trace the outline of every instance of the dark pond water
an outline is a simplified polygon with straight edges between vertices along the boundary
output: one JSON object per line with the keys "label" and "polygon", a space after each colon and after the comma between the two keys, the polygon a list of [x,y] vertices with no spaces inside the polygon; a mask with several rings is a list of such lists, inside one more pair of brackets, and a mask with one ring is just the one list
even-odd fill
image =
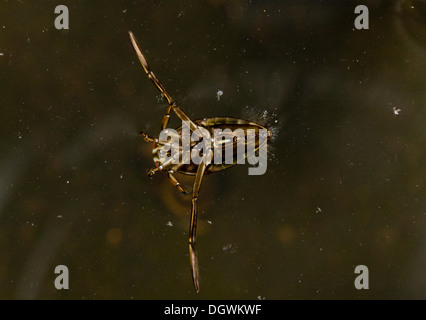
{"label": "dark pond water", "polygon": [[[302,299],[426,298],[426,6],[424,1],[366,1],[369,11],[369,30],[357,30],[354,26],[356,1],[108,1],[8,1],[0,2],[0,298],[5,299]],[[200,215],[197,244],[200,267],[200,294],[195,294],[191,280],[187,245],[190,201],[171,186],[165,173],[149,178],[145,175],[152,166],[151,146],[138,137],[141,129],[156,137],[166,105],[141,68],[128,37],[129,29],[135,33],[152,69],[191,119],[220,116],[252,118],[267,111],[276,130],[268,158],[268,171],[262,176],[249,176],[247,164],[206,176],[199,197]],[[69,30],[56,30],[54,8],[61,3],[69,8]],[[69,290],[57,290],[54,285],[57,265],[67,265],[69,272]],[[354,285],[357,265],[367,265],[369,272],[369,290],[357,290]],[[192,180],[180,177],[190,189]],[[171,124],[179,127],[176,117]]]}

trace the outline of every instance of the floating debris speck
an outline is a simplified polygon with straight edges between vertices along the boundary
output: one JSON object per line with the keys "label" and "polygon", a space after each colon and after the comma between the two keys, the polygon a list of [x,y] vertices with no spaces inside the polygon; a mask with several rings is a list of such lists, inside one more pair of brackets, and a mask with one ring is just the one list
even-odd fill
{"label": "floating debris speck", "polygon": [[218,90],[217,93],[217,100],[218,102],[223,94],[223,91],[222,90]]}

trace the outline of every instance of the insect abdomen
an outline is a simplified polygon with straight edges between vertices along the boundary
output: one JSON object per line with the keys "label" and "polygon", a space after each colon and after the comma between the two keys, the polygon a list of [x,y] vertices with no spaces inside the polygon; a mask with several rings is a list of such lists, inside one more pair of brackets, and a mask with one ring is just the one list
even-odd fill
{"label": "insect abdomen", "polygon": [[[223,170],[233,166],[237,164],[238,154],[238,139],[243,139],[241,143],[243,144],[244,150],[248,150],[247,145],[248,138],[247,135],[248,130],[255,131],[255,140],[254,151],[258,150],[259,146],[259,133],[261,129],[267,130],[266,128],[253,122],[237,118],[223,117],[215,117],[196,120],[193,122],[198,126],[202,127],[208,130],[212,138],[212,148],[215,153],[215,143],[217,148],[221,148],[222,152],[222,156],[219,161],[215,161],[212,158],[212,163],[209,164],[206,169],[205,174]],[[190,164],[182,164],[174,166],[173,170],[183,174],[191,175],[195,175],[198,165],[192,163]],[[232,147],[232,163],[225,163],[226,147],[226,142],[231,143]],[[223,134],[222,138],[215,140],[215,129],[220,130]],[[244,151],[243,157],[244,159],[251,155]],[[233,134],[237,132],[238,129],[241,134],[239,138]],[[182,126],[176,130],[181,134],[182,130]],[[194,142],[190,144],[192,148],[197,142]]]}

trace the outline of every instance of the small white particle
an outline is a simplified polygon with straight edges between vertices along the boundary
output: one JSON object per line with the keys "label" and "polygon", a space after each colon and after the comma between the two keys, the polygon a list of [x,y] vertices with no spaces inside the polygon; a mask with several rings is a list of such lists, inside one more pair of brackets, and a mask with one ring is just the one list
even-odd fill
{"label": "small white particle", "polygon": [[217,93],[217,100],[218,102],[223,94],[223,91],[222,90],[218,90]]}
{"label": "small white particle", "polygon": [[225,245],[222,248],[223,251],[227,253],[231,253],[232,254],[237,252],[238,246],[236,245],[231,244],[233,243],[229,243]]}
{"label": "small white particle", "polygon": [[393,111],[394,115],[399,115],[399,113],[403,110],[399,109],[395,108],[397,107],[393,107]]}
{"label": "small white particle", "polygon": [[170,227],[174,226],[172,225],[174,224],[170,221],[168,221],[166,225]]}
{"label": "small white particle", "polygon": [[222,251],[228,251],[232,246],[232,244],[230,243],[226,245],[224,245],[222,249],[224,250]]}

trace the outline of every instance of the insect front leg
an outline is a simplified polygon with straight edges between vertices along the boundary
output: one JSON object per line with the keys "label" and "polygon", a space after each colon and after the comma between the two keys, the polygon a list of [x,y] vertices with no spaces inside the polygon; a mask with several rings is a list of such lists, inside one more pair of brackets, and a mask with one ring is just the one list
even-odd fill
{"label": "insect front leg", "polygon": [[157,142],[158,142],[158,139],[153,138],[151,137],[143,131],[142,132],[141,130],[140,135],[144,140],[145,141],[150,143]]}
{"label": "insect front leg", "polygon": [[162,166],[158,167],[155,167],[150,169],[147,174],[150,177],[154,175],[154,174],[160,171],[163,171],[164,170]]}

